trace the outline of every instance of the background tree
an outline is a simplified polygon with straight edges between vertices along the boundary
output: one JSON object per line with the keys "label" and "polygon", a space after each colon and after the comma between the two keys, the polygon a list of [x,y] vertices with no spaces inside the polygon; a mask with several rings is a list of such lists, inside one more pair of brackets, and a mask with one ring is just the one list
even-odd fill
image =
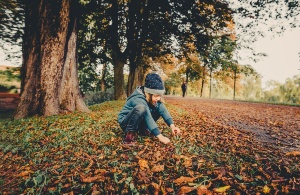
{"label": "background tree", "polygon": [[23,55],[22,76],[21,95],[20,102],[14,117],[17,118],[23,118],[37,114],[47,116],[76,110],[81,111],[88,112],[89,110],[84,103],[78,86],[77,61],[77,15],[79,11],[79,6],[76,1],[68,0],[52,1],[46,0],[40,1],[25,1],[25,26],[23,42]]}
{"label": "background tree", "polygon": [[24,4],[23,0],[1,0],[0,3],[0,49],[4,51],[7,55],[7,60],[13,60],[16,64],[19,58],[20,58],[22,54],[21,54],[20,50],[22,43],[23,30],[24,24]]}

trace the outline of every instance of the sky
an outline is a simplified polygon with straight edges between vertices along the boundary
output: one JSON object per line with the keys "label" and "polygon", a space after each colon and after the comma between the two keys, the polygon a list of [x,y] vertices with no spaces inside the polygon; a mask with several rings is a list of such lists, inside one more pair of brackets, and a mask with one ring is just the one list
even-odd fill
{"label": "sky", "polygon": [[256,51],[265,53],[269,56],[263,58],[259,61],[255,63],[253,62],[249,62],[250,66],[251,64],[257,72],[262,75],[262,80],[264,84],[269,80],[275,80],[283,84],[287,78],[291,78],[295,75],[300,75],[300,28],[291,31],[289,30],[279,37],[272,38],[270,37],[260,38],[254,45]]}

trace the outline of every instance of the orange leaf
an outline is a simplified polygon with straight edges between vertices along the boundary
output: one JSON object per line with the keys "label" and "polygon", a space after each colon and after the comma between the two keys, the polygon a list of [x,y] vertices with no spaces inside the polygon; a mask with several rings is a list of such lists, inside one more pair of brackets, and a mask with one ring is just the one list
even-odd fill
{"label": "orange leaf", "polygon": [[266,184],[263,188],[262,192],[265,194],[266,194],[270,193],[270,189]]}
{"label": "orange leaf", "polygon": [[139,165],[142,170],[147,169],[149,169],[148,162],[146,160],[140,159],[138,162]]}
{"label": "orange leaf", "polygon": [[193,177],[195,178],[181,176],[181,177],[176,179],[174,182],[175,183],[177,184],[175,185],[181,185],[179,184],[192,182],[198,177]]}
{"label": "orange leaf", "polygon": [[155,166],[151,169],[153,173],[154,172],[159,172],[164,171],[164,165],[157,165]]}
{"label": "orange leaf", "polygon": [[17,176],[19,177],[23,177],[29,175],[30,173],[34,173],[35,172],[28,170],[30,171],[25,171],[18,174]]}
{"label": "orange leaf", "polygon": [[191,192],[197,188],[185,186],[182,186],[179,191],[178,194],[179,195],[184,195],[190,192]]}
{"label": "orange leaf", "polygon": [[197,195],[211,195],[212,194],[210,190],[208,190],[206,186],[202,185],[198,187],[197,190]]}
{"label": "orange leaf", "polygon": [[152,194],[157,195],[159,194],[159,189],[160,189],[159,185],[153,182],[151,184],[154,188],[154,193]]}
{"label": "orange leaf", "polygon": [[294,151],[286,153],[287,156],[300,156],[300,151]]}
{"label": "orange leaf", "polygon": [[81,178],[82,182],[87,183],[100,182],[104,182],[105,178],[102,176],[99,175],[97,176],[85,178]]}

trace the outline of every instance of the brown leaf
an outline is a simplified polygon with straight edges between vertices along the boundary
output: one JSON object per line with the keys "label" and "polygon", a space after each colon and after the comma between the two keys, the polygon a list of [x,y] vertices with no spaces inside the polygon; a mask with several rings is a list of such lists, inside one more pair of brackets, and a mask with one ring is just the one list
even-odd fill
{"label": "brown leaf", "polygon": [[182,186],[177,194],[180,195],[184,195],[191,192],[197,188],[185,186]]}
{"label": "brown leaf", "polygon": [[139,165],[142,170],[147,169],[149,169],[148,162],[146,160],[140,159],[138,162]]}
{"label": "brown leaf", "polygon": [[35,173],[34,172],[30,170],[28,171],[24,171],[20,173],[16,176],[21,177],[22,177],[30,175],[31,173]]}
{"label": "brown leaf", "polygon": [[154,190],[154,195],[158,195],[159,193],[160,188],[159,185],[153,182],[150,184],[153,186]]}
{"label": "brown leaf", "polygon": [[198,177],[192,177],[194,178],[188,177],[181,176],[181,177],[176,179],[174,182],[175,183],[177,184],[175,185],[181,185],[179,184],[192,182]]}
{"label": "brown leaf", "polygon": [[159,172],[164,171],[164,165],[157,165],[153,167],[152,167],[151,171],[152,169],[152,172]]}
{"label": "brown leaf", "polygon": [[300,151],[294,151],[286,153],[287,156],[300,156]]}
{"label": "brown leaf", "polygon": [[83,178],[82,176],[81,178],[82,182],[87,183],[100,182],[104,182],[105,181],[105,177],[104,177],[100,175],[96,175],[98,176]]}
{"label": "brown leaf", "polygon": [[197,190],[197,195],[210,195],[213,193],[209,190],[208,190],[206,186],[202,185],[198,187]]}

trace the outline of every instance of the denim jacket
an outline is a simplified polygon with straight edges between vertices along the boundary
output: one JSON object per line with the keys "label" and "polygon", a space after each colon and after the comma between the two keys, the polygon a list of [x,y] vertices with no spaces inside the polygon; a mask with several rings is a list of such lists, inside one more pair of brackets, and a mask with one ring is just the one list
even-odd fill
{"label": "denim jacket", "polygon": [[143,87],[137,87],[130,97],[128,97],[124,106],[118,115],[118,123],[121,124],[125,116],[136,106],[140,104],[144,105],[147,109],[146,113],[145,114],[145,122],[147,127],[150,132],[156,136],[160,134],[161,134],[156,123],[157,120],[161,117],[162,117],[166,124],[169,126],[174,123],[172,118],[167,109],[163,103],[159,101],[155,106],[147,102],[146,98],[143,91]]}

